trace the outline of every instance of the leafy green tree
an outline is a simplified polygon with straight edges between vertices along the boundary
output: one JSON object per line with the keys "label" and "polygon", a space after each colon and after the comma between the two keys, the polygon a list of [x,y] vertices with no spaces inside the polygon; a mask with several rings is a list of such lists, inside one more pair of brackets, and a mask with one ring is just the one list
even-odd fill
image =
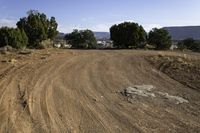
{"label": "leafy green tree", "polygon": [[136,23],[129,22],[125,22],[117,25],[113,25],[110,29],[111,40],[113,40],[114,46],[120,48],[138,47],[140,44],[146,41],[146,36],[147,36],[145,31],[142,26],[141,26]]}
{"label": "leafy green tree", "polygon": [[67,42],[71,44],[73,48],[96,48],[96,46],[97,42],[93,32],[90,30],[75,30],[71,33],[66,35],[65,38]]}
{"label": "leafy green tree", "polygon": [[199,41],[195,41],[195,42],[192,48],[192,51],[196,52],[200,52],[200,42]]}
{"label": "leafy green tree", "polygon": [[57,29],[58,25],[56,21],[55,17],[51,17],[50,22],[49,20],[48,34],[48,38],[53,40],[58,33]]}
{"label": "leafy green tree", "polygon": [[200,41],[197,41],[196,49],[193,51],[200,52]]}
{"label": "leafy green tree", "polygon": [[170,48],[172,44],[171,36],[169,35],[168,31],[162,28],[160,29],[155,28],[149,32],[148,39],[148,43],[151,45],[155,46],[157,50],[166,50]]}
{"label": "leafy green tree", "polygon": [[179,49],[183,49],[181,50],[185,49],[188,49],[193,51],[200,52],[200,42],[195,40],[192,38],[188,38],[186,39],[181,42],[180,41],[178,45]]}
{"label": "leafy green tree", "polygon": [[4,47],[3,46],[9,45],[15,48],[19,49],[24,48],[26,47],[28,43],[28,39],[24,31],[17,28],[13,28],[3,27],[1,28],[0,29],[0,47]]}
{"label": "leafy green tree", "polygon": [[195,43],[195,40],[192,38],[188,38],[184,40],[182,41],[184,42],[182,42],[185,47],[190,50],[192,50],[195,46],[194,47]]}
{"label": "leafy green tree", "polygon": [[45,14],[34,10],[31,10],[27,12],[27,15],[29,16],[20,19],[17,23],[17,27],[22,30],[24,30],[27,36],[28,36],[29,44],[30,47],[37,47],[39,43],[40,43],[44,40],[50,39],[54,39],[58,32],[57,31],[57,23],[54,17],[51,17],[50,21]]}

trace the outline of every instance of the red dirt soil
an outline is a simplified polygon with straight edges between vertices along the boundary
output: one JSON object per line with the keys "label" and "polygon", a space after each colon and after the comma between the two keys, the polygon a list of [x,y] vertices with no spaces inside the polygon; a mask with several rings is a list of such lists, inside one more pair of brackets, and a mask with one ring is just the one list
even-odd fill
{"label": "red dirt soil", "polygon": [[[172,77],[164,72],[157,69],[157,65],[154,65],[145,59],[157,56],[161,54],[169,56],[184,56],[184,53],[146,51],[126,50],[106,50],[108,51],[100,50],[66,50],[49,49],[45,50],[35,50],[31,55],[21,55],[13,53],[2,55],[0,53],[0,133],[9,132],[13,133],[20,132],[31,132],[35,133],[42,132],[97,132],[111,132],[115,133],[120,132],[125,133],[142,132],[146,133],[157,132],[186,132],[194,133],[200,132],[200,93],[195,89],[191,89],[188,85],[184,84],[177,79]],[[129,86],[140,85],[154,85],[157,91],[169,93],[170,95],[181,96],[190,102],[177,105],[170,102],[164,99],[157,99],[146,97],[140,97],[136,98],[130,103],[120,92]],[[200,54],[186,53],[188,58],[199,59]]]}

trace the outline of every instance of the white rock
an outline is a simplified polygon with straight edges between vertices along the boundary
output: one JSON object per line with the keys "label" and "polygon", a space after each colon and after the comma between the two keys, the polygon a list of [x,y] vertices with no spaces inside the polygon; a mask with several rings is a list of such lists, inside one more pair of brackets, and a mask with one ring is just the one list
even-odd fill
{"label": "white rock", "polygon": [[149,85],[137,85],[133,87],[129,87],[125,89],[125,95],[137,95],[147,97],[156,97],[154,93],[151,92],[154,87],[155,86]]}
{"label": "white rock", "polygon": [[170,101],[177,103],[175,104],[189,103],[189,101],[181,97],[177,96],[170,95],[167,93],[159,92],[157,93],[163,96]]}

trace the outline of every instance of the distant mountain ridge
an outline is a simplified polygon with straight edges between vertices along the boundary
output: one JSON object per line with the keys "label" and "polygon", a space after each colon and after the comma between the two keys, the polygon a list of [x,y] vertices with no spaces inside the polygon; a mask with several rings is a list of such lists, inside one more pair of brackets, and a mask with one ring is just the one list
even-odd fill
{"label": "distant mountain ridge", "polygon": [[192,38],[196,40],[200,40],[200,26],[184,26],[180,27],[164,27],[164,29],[166,29],[172,37],[172,40],[174,40],[178,41],[183,40],[188,38]]}
{"label": "distant mountain ridge", "polygon": [[110,33],[108,32],[94,32],[94,36],[95,36],[97,40],[109,40],[110,38]]}
{"label": "distant mountain ridge", "polygon": [[64,39],[64,38],[66,34],[61,32],[60,31],[56,37],[56,39]]}
{"label": "distant mountain ridge", "polygon": [[[179,41],[189,38],[192,38],[196,40],[200,40],[200,26],[183,26],[177,27],[179,26],[175,26],[173,27],[164,27],[164,29],[166,29],[172,37],[172,40]],[[110,33],[108,32],[94,32],[94,36],[95,36],[97,40],[109,40],[110,38]],[[66,34],[60,32],[57,37],[62,39],[64,38]]]}

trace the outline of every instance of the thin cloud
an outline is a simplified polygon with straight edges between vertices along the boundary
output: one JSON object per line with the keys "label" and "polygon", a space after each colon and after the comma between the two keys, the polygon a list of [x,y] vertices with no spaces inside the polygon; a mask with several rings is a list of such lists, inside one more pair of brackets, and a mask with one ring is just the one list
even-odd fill
{"label": "thin cloud", "polygon": [[79,25],[67,25],[69,26],[62,25],[58,25],[58,30],[59,32],[68,33],[72,32],[74,29],[82,30],[85,29],[89,29],[87,28],[82,27]]}
{"label": "thin cloud", "polygon": [[16,20],[10,19],[0,19],[0,27],[6,26],[9,27],[16,27]]}

